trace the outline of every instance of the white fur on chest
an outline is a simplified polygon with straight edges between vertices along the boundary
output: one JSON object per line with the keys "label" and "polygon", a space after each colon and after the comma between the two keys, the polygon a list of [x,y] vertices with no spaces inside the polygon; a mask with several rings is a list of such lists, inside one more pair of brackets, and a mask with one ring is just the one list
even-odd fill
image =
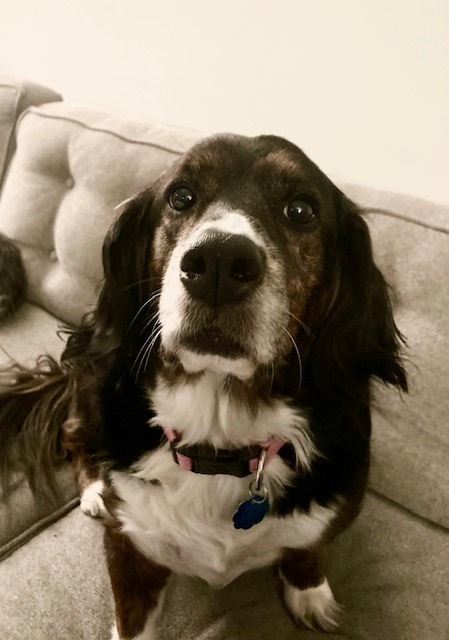
{"label": "white fur on chest", "polygon": [[269,403],[261,401],[256,405],[249,405],[233,396],[227,388],[225,376],[207,370],[197,379],[189,383],[170,385],[159,379],[154,390],[149,394],[150,401],[157,415],[152,422],[166,428],[175,429],[182,434],[184,444],[207,442],[219,448],[241,447],[262,442],[269,439],[283,439],[293,445],[299,464],[307,469],[316,452],[309,431],[307,419],[299,414],[297,409],[283,400],[273,400]]}
{"label": "white fur on chest", "polygon": [[[223,475],[211,476],[196,474],[182,469],[174,462],[168,445],[141,461],[140,470],[133,476],[116,472],[112,476],[114,487],[123,501],[118,513],[123,529],[144,554],[177,573],[197,576],[216,586],[223,586],[247,570],[268,565],[276,561],[283,548],[302,548],[311,546],[317,542],[335,515],[334,509],[313,504],[309,515],[297,514],[279,518],[267,515],[262,522],[247,530],[234,529],[232,516],[239,503],[248,497],[248,488],[251,477],[241,479]],[[274,459],[269,465],[276,475],[281,475],[282,461]],[[161,485],[156,486],[143,478],[158,479]],[[269,486],[269,466],[266,473]]]}
{"label": "white fur on chest", "polygon": [[[253,477],[240,478],[224,475],[208,476],[183,470],[174,462],[168,442],[163,447],[142,457],[130,473],[113,472],[111,479],[122,502],[117,514],[125,531],[144,554],[177,573],[199,576],[211,584],[221,587],[245,571],[273,563],[284,548],[303,548],[316,544],[335,515],[335,510],[313,504],[309,514],[294,514],[281,519],[268,515],[259,523],[248,530],[234,529],[232,516],[241,501],[249,497],[248,488]],[[220,387],[221,382],[214,374],[206,375],[194,384],[168,389],[161,383],[150,396],[158,416],[154,422],[167,428],[175,428],[183,434],[183,442],[193,443],[207,441],[218,447],[239,447],[273,438],[281,438],[293,444],[300,467],[307,468],[315,452],[305,419],[297,414],[294,408],[280,402],[251,411],[241,404],[236,404]],[[264,482],[272,498],[280,493],[289,482],[293,473],[277,455],[268,465],[265,471]]]}

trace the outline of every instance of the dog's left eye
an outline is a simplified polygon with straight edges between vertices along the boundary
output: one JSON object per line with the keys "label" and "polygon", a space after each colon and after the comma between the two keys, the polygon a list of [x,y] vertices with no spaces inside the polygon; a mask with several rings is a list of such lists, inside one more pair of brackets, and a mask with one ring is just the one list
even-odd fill
{"label": "dog's left eye", "polygon": [[177,211],[184,211],[188,209],[194,205],[196,199],[195,195],[191,189],[184,185],[174,187],[169,195],[169,203],[172,208]]}
{"label": "dog's left eye", "polygon": [[298,226],[302,226],[307,225],[314,221],[317,215],[317,213],[314,205],[310,200],[303,197],[298,197],[289,203],[284,209],[284,215],[293,223]]}

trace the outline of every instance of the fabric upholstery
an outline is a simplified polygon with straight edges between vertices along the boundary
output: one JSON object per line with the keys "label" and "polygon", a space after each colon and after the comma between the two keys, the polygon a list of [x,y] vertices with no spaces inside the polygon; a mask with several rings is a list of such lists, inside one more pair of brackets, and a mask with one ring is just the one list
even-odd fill
{"label": "fabric upholstery", "polygon": [[66,322],[77,324],[84,313],[91,310],[95,304],[102,276],[101,249],[104,237],[116,214],[113,209],[125,199],[150,185],[197,138],[197,134],[91,111],[72,109],[63,104],[51,104],[29,110],[22,119],[18,131],[18,149],[0,201],[0,229],[22,245],[27,268],[30,299]]}
{"label": "fabric upholstery", "polygon": [[8,501],[0,501],[0,520],[2,524],[0,528],[0,561],[11,554],[26,543],[38,533],[60,518],[79,503],[78,494],[74,481],[73,473],[69,464],[62,466],[57,473],[57,483],[60,494],[56,500],[43,505],[38,505],[29,488],[23,480],[17,483]]}
{"label": "fabric upholstery", "polygon": [[[286,612],[279,597],[277,581],[271,569],[245,574],[223,590],[214,590],[200,580],[183,577],[175,577],[169,585],[158,636],[163,640],[290,640],[422,640],[447,640],[447,586],[449,578],[449,547],[447,533],[370,493],[360,517],[339,539],[327,563],[329,580],[338,601],[345,604],[344,618],[339,632],[331,635],[297,628]],[[108,640],[113,614],[110,588],[106,574],[102,543],[102,526],[76,510],[44,531],[0,565],[0,637],[10,640]]]}
{"label": "fabric upholstery", "polygon": [[407,341],[407,369],[410,380],[410,393],[406,396],[380,386],[376,386],[372,451],[371,484],[376,490],[421,515],[449,528],[449,432],[448,428],[449,402],[448,388],[449,372],[449,288],[445,283],[449,269],[449,208],[417,199],[347,186],[346,191],[366,208],[377,262],[395,293],[394,309],[396,322]]}
{"label": "fabric upholstery", "polygon": [[[57,471],[57,481],[59,494],[54,503],[38,504],[34,499],[29,488],[21,478],[15,478],[12,483],[13,491],[7,504],[0,500],[0,560],[24,544],[38,532],[60,517],[73,506],[77,493],[71,468],[67,464]],[[13,361],[18,361],[29,366],[33,366],[38,355],[46,353],[58,358],[64,346],[63,340],[57,336],[58,321],[47,312],[30,303],[25,303],[14,316],[0,325],[0,366],[6,366]]]}
{"label": "fabric upholstery", "polygon": [[55,101],[60,101],[62,98],[59,94],[47,88],[33,82],[21,80],[15,77],[4,74],[0,74],[0,185],[7,168],[15,149],[15,141],[14,130],[19,115],[31,105],[38,105]]}
{"label": "fabric upholstery", "polygon": [[33,366],[37,356],[43,353],[48,353],[58,359],[64,347],[64,341],[58,334],[61,323],[53,316],[44,310],[31,303],[25,303],[8,321],[0,324],[0,366],[4,366],[14,360],[19,361],[22,365]]}
{"label": "fabric upholstery", "polygon": [[[343,183],[340,188],[366,208],[377,261],[396,293],[395,310],[397,323],[407,339],[411,393],[405,397],[376,385],[373,437],[372,489],[361,517],[336,544],[338,551],[329,576],[338,599],[346,604],[347,616],[335,640],[443,640],[447,639],[449,487],[447,415],[449,296],[445,280],[449,271],[449,209],[432,203]],[[0,197],[0,229],[16,240],[23,250],[29,281],[29,301],[14,318],[0,327],[0,364],[12,357],[30,364],[41,351],[59,355],[64,345],[56,333],[60,321],[75,324],[94,306],[102,277],[101,244],[119,203],[149,185],[200,136],[195,133],[56,103],[27,109],[18,126],[18,146]],[[4,557],[18,549],[0,564],[0,636],[12,640],[87,640],[108,638],[112,614],[111,595],[103,561],[101,526],[76,509],[45,530],[41,529],[73,507],[74,488],[68,471],[63,469],[61,478],[65,499],[57,510],[38,511],[23,485],[17,486],[15,513],[0,511],[0,543]],[[224,640],[321,639],[329,636],[296,629],[280,604],[271,570],[245,575],[223,591],[214,591],[198,580],[175,578],[168,592],[161,629],[163,640]]]}
{"label": "fabric upholstery", "polygon": [[372,469],[372,483],[379,491],[426,517],[449,528],[449,433],[448,426],[449,404],[448,388],[449,372],[449,287],[443,284],[442,276],[449,273],[449,233],[384,215],[373,233],[380,256],[378,261],[384,264],[398,295],[396,309],[397,322],[407,339],[408,370],[410,379],[410,395],[402,398],[386,389],[379,389],[377,397],[377,412],[374,431],[374,463]]}

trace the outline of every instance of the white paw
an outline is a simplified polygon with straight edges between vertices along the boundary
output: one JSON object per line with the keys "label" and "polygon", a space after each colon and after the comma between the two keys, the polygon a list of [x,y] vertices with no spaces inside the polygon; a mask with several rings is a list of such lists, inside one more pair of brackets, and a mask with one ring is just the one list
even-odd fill
{"label": "white paw", "polygon": [[102,493],[104,486],[103,481],[99,480],[88,485],[81,496],[80,505],[81,508],[84,513],[93,517],[104,517],[107,513],[102,497]]}
{"label": "white paw", "polygon": [[[148,623],[142,631],[142,632],[132,638],[132,640],[156,640],[156,632],[153,624],[148,625]],[[111,634],[110,640],[120,640],[120,637],[118,633],[116,625],[114,625],[112,629]]]}
{"label": "white paw", "polygon": [[333,631],[338,626],[340,614],[342,608],[335,600],[326,578],[319,586],[302,590],[291,585],[283,578],[284,588],[284,595],[285,603],[297,622],[300,622],[308,628],[313,629],[320,628],[326,631]]}
{"label": "white paw", "polygon": [[114,623],[114,625],[111,632],[111,636],[110,640],[120,640],[117,629],[116,625]]}

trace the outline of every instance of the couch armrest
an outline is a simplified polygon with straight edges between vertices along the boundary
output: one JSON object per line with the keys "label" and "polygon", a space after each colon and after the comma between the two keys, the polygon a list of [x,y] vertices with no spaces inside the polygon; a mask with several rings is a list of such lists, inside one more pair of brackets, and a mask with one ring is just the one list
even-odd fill
{"label": "couch armrest", "polygon": [[0,74],[0,190],[9,164],[15,150],[15,139],[14,132],[17,121],[22,112],[31,106],[51,102],[62,101],[62,96],[54,91],[38,84],[16,77],[4,74]]}

